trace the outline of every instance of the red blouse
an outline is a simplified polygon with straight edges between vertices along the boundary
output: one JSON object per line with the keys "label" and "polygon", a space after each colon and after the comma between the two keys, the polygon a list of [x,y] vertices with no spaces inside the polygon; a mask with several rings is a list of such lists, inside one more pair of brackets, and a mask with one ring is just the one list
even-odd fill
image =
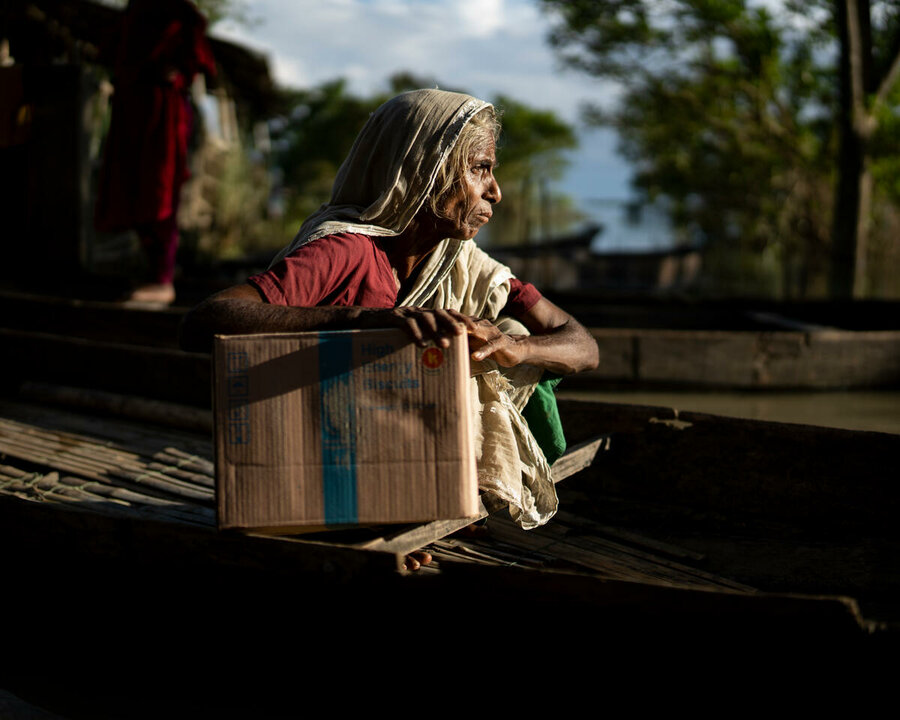
{"label": "red blouse", "polygon": [[[391,308],[397,305],[398,293],[393,272],[380,238],[357,234],[343,233],[328,236],[300,247],[266,272],[250,277],[248,281],[258,289],[267,302],[279,305],[303,307],[336,305],[381,308]],[[543,297],[533,285],[514,278],[510,280],[511,289],[503,314],[520,317]]]}

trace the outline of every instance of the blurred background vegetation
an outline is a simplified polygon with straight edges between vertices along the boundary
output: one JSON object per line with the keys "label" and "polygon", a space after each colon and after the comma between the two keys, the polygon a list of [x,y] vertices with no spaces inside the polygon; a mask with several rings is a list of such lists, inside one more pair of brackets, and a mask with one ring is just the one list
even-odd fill
{"label": "blurred background vegetation", "polygon": [[[584,106],[583,123],[616,129],[622,154],[633,164],[637,203],[663,208],[672,229],[674,246],[702,249],[702,279],[691,292],[795,299],[825,297],[900,298],[900,0],[788,0],[766,3],[750,0],[539,0],[546,11],[549,39],[564,62],[590,76],[616,80],[623,91],[615,101]],[[446,87],[439,79],[404,73],[386,79],[383,93],[356,97],[341,78],[307,89],[279,89],[279,110],[274,117],[242,119],[239,143],[196,153],[201,213],[185,220],[186,240],[199,258],[229,258],[270,252],[290,240],[305,217],[328,199],[336,171],[370,112],[394,93],[418,87]],[[505,96],[490,98],[504,114],[498,173],[504,198],[480,242],[493,246],[533,245],[571,232],[586,220],[571,200],[552,188],[566,167],[566,153],[577,146],[576,129],[552,112]],[[253,23],[247,4],[233,0],[202,0],[198,4],[213,22],[224,17]]]}
{"label": "blurred background vegetation", "polygon": [[[280,248],[291,239],[305,218],[329,199],[332,182],[353,141],[372,111],[395,94],[425,86],[465,92],[465,88],[450,88],[436,80],[402,72],[388,79],[384,91],[364,98],[351,94],[342,78],[308,89],[279,89],[282,112],[264,121],[264,128],[245,129],[242,143],[217,150],[202,149],[195,160],[195,174],[206,187],[206,206],[214,209],[212,222],[199,223],[186,216],[182,220],[203,255],[228,258]],[[510,245],[532,241],[558,233],[582,218],[568,197],[551,191],[551,181],[558,179],[567,164],[563,151],[577,146],[574,129],[550,111],[537,109],[500,95],[492,100],[501,113],[503,128],[498,151],[501,166],[497,172],[504,196],[490,225],[489,237],[481,239],[493,245]],[[261,132],[267,138],[262,142],[253,137]]]}
{"label": "blurred background vegetation", "polygon": [[585,120],[618,129],[622,151],[635,165],[634,187],[648,200],[666,197],[673,226],[685,241],[696,236],[705,244],[704,269],[714,286],[731,288],[735,293],[797,297],[900,296],[900,161],[900,4],[895,0],[787,0],[781,4],[734,0],[542,0],[555,17],[551,40],[567,63],[591,75],[617,79],[626,91],[615,107],[586,107]]}

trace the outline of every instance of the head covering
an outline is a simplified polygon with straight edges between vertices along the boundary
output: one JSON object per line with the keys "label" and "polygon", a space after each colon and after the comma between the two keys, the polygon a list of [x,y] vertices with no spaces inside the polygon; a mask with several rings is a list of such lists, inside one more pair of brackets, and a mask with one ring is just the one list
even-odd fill
{"label": "head covering", "polygon": [[302,245],[324,236],[345,231],[375,236],[390,236],[400,234],[420,209],[432,188],[439,170],[446,161],[466,124],[478,113],[491,105],[466,94],[430,89],[402,93],[383,104],[373,113],[357,137],[334,182],[331,199],[304,222],[294,240],[275,257],[275,263]]}

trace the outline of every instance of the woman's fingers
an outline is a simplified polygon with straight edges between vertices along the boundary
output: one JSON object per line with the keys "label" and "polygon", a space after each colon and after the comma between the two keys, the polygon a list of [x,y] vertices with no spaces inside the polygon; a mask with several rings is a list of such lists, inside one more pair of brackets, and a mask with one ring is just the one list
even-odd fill
{"label": "woman's fingers", "polygon": [[[471,359],[478,361],[491,357],[501,366],[510,367],[522,363],[527,352],[522,343],[528,340],[526,335],[505,335],[490,321],[471,317],[454,310],[442,309],[429,309],[417,307],[403,307],[379,312],[380,322],[384,322],[383,318],[390,317],[391,321],[381,327],[392,325],[402,327],[421,348],[432,342],[441,347],[449,347],[451,338],[467,333]],[[373,323],[366,326],[377,327],[373,318]]]}
{"label": "woman's fingers", "polygon": [[471,355],[472,359],[480,361],[492,355],[502,348],[505,338],[501,337],[496,337],[481,344]]}
{"label": "woman's fingers", "polygon": [[436,323],[435,334],[435,339],[443,347],[449,347],[450,343],[450,338],[464,334],[465,330],[465,326],[451,314],[447,311],[442,309],[434,310],[432,316]]}
{"label": "woman's fingers", "polygon": [[471,357],[474,361],[481,361],[489,357],[496,361],[500,366],[511,367],[522,363],[520,342],[527,336],[518,336],[507,335],[503,333],[490,323],[490,328],[479,328],[479,333],[469,334]]}
{"label": "woman's fingers", "polygon": [[418,345],[423,346],[427,344],[419,324],[415,316],[405,315],[400,315],[404,322],[403,327]]}
{"label": "woman's fingers", "polygon": [[392,310],[394,315],[402,320],[402,326],[414,340],[417,344],[424,347],[430,340],[443,347],[450,347],[450,338],[462,334],[466,331],[466,327],[457,314],[452,314],[445,310],[434,310],[415,307],[405,307]]}
{"label": "woman's fingers", "polygon": [[477,331],[479,322],[485,322],[463,314],[455,310],[447,310],[446,312],[458,323],[463,327],[464,331],[471,332]]}

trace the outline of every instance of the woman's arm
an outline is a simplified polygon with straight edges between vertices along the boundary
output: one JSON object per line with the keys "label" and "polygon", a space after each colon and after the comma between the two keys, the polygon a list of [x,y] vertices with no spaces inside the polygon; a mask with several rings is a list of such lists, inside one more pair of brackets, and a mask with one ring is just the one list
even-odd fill
{"label": "woman's arm", "polygon": [[500,366],[510,367],[521,364],[529,364],[544,368],[558,374],[567,374],[596,368],[599,363],[599,350],[595,341],[584,327],[569,314],[548,300],[542,297],[534,306],[517,318],[531,331],[531,335],[507,335],[499,331],[491,322],[459,316],[465,323],[473,359],[479,361],[491,356]]}
{"label": "woman's arm", "polygon": [[268,304],[253,285],[247,283],[224,290],[212,296],[190,311],[183,320],[180,331],[180,340],[183,350],[210,351],[214,334],[250,334],[272,332],[293,332],[363,328],[400,328],[406,330],[419,345],[424,346],[430,339],[444,347],[449,346],[449,337],[465,333],[465,326],[461,319],[444,310],[428,310],[410,307],[384,309],[343,306],[292,307]]}

